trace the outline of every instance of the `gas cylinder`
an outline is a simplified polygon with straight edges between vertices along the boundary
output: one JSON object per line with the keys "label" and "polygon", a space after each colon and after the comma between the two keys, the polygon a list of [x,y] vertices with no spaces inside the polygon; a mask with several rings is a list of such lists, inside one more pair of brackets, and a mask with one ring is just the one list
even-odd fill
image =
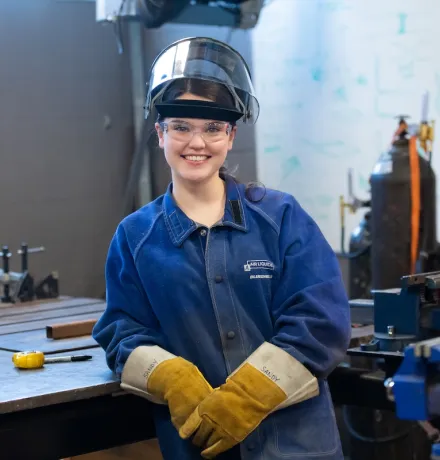
{"label": "gas cylinder", "polygon": [[[351,235],[349,256],[351,272],[360,279],[359,272],[366,278],[370,273],[371,289],[399,288],[401,277],[411,273],[437,270],[440,258],[436,236],[436,178],[431,166],[432,143],[434,136],[434,121],[429,125],[424,114],[421,125],[409,126],[404,115],[399,117],[398,127],[393,136],[390,149],[381,155],[370,176],[370,201],[361,201],[353,195],[351,179],[349,174],[349,189],[350,199],[348,203],[340,196],[341,230],[341,241],[343,240],[345,227],[344,212],[346,208],[353,213],[362,207],[370,208],[360,225]],[[426,460],[429,456],[430,443],[425,434],[408,422],[397,419],[394,413],[366,408],[344,408],[346,426],[351,436],[351,446],[350,459],[355,460],[378,460],[384,458],[388,460]],[[350,279],[350,298],[358,298],[362,296],[359,283]],[[350,363],[355,366],[362,364],[356,360],[365,360],[361,367],[375,366],[374,361],[364,357],[354,357]],[[370,272],[361,267],[362,255],[367,256],[366,249],[369,245]]]}
{"label": "gas cylinder", "polygon": [[349,258],[349,294],[351,298],[359,299],[364,298],[371,298],[371,224],[371,211],[367,211],[362,219],[354,230],[350,233],[348,260]]}
{"label": "gas cylinder", "polygon": [[[382,155],[374,167],[370,177],[371,197],[371,257],[372,289],[384,289],[398,287],[400,283],[400,278],[415,271],[411,263],[411,252],[414,227],[414,199],[418,200],[416,243],[417,247],[417,271],[429,271],[428,262],[437,249],[436,232],[436,180],[429,158],[421,151],[417,149],[416,156],[418,163],[418,180],[414,182],[414,171],[410,164],[410,146],[411,138],[404,117],[400,117],[398,134],[393,141],[390,150]],[[418,183],[418,190],[415,195],[412,187]]]}

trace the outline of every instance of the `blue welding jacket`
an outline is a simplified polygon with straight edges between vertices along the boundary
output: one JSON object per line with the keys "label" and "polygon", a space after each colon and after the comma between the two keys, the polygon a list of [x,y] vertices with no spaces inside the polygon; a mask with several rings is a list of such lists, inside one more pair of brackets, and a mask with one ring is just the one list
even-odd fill
{"label": "blue welding jacket", "polygon": [[[266,340],[280,347],[306,366],[319,380],[320,396],[273,413],[241,443],[242,460],[296,459],[339,460],[343,458],[331,399],[326,378],[344,357],[351,335],[349,305],[336,256],[314,221],[291,195],[268,189],[264,192],[261,188],[247,190],[228,176],[226,182],[227,198],[223,220],[209,229],[196,224],[179,209],[172,196],[172,183],[164,195],[125,218],[118,227],[110,245],[106,267],[107,308],[94,328],[93,336],[105,351],[109,367],[119,376],[130,353],[139,345],[157,345],[194,363],[213,387],[217,387]],[[153,405],[157,433],[165,460],[189,460],[201,458],[200,451],[188,441],[181,440],[171,421],[167,406]]]}
{"label": "blue welding jacket", "polygon": [[436,460],[440,459],[440,444],[433,444],[432,449],[432,460]]}

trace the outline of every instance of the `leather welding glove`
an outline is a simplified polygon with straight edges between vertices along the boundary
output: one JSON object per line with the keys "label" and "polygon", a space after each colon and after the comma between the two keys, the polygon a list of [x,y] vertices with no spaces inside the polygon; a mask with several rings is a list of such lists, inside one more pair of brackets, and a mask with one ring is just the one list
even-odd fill
{"label": "leather welding glove", "polygon": [[192,442],[199,447],[203,447],[202,456],[207,459],[212,459],[241,442],[272,412],[318,395],[319,391],[318,381],[304,366],[285,351],[269,343],[265,342],[234,372],[227,378],[226,382],[204,399],[179,430],[179,434],[184,440],[193,436]]}
{"label": "leather welding glove", "polygon": [[176,356],[157,346],[141,346],[134,349],[129,356],[124,367],[121,380],[121,388],[136,394],[156,403],[168,405],[170,411],[172,423],[178,430],[194,410],[213,390],[211,386],[205,379],[199,370],[195,365],[181,357]]}

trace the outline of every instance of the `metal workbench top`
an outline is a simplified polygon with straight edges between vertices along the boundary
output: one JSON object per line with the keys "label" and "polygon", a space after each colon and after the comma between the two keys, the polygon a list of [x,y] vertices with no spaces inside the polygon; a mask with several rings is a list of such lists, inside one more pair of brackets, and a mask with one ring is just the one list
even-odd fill
{"label": "metal workbench top", "polygon": [[[99,319],[106,305],[102,299],[61,297],[57,299],[42,300],[12,305],[0,304],[0,414],[10,413],[105,395],[119,391],[119,383],[106,365],[104,352],[90,335],[86,336],[55,340],[46,338],[45,326],[57,323],[66,323],[86,319]],[[21,370],[14,367],[12,360],[13,352],[37,349],[51,356],[87,354],[94,357],[89,361],[46,364],[42,369]]]}
{"label": "metal workbench top", "polygon": [[[11,360],[13,353],[0,350],[0,414],[84,399],[122,392],[119,382],[107,366],[104,351],[100,348],[92,348],[68,352],[53,354],[50,356],[78,354],[86,354],[94,356],[91,361],[46,364],[42,369],[22,370],[15,368]],[[353,339],[364,337],[370,333],[371,327],[353,329]]]}
{"label": "metal workbench top", "polygon": [[[69,339],[53,340],[46,337],[45,326],[52,323],[74,321],[84,319],[98,319],[105,308],[105,302],[99,299],[79,298],[61,298],[56,300],[29,303],[0,308],[0,414],[10,413],[120,393],[124,393],[120,388],[119,382],[107,366],[104,352],[90,335]],[[12,352],[37,349],[52,356],[87,354],[94,356],[91,361],[46,364],[42,369],[22,370],[15,368],[12,362]],[[358,342],[368,340],[373,332],[374,326],[352,329],[352,346],[358,346]]]}
{"label": "metal workbench top", "polygon": [[0,414],[15,412],[23,410],[95,397],[120,392],[120,386],[115,376],[106,365],[104,352],[100,347],[72,352],[59,353],[59,355],[86,354],[94,356],[91,361],[46,364],[43,368],[24,370],[15,368],[12,362],[12,352],[0,351]]}

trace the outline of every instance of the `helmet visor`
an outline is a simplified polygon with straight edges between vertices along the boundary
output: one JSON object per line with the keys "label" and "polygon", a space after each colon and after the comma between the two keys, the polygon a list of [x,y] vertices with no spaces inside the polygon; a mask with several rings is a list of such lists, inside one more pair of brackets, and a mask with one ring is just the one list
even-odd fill
{"label": "helmet visor", "polygon": [[255,123],[259,113],[259,105],[257,101],[248,66],[240,54],[224,43],[210,38],[187,38],[174,43],[168,47],[157,57],[152,66],[147,98],[146,110],[150,111],[155,103],[161,102],[161,97],[168,84],[179,78],[195,78],[222,84],[228,88],[234,99],[237,109],[243,113],[243,121],[247,123]]}

